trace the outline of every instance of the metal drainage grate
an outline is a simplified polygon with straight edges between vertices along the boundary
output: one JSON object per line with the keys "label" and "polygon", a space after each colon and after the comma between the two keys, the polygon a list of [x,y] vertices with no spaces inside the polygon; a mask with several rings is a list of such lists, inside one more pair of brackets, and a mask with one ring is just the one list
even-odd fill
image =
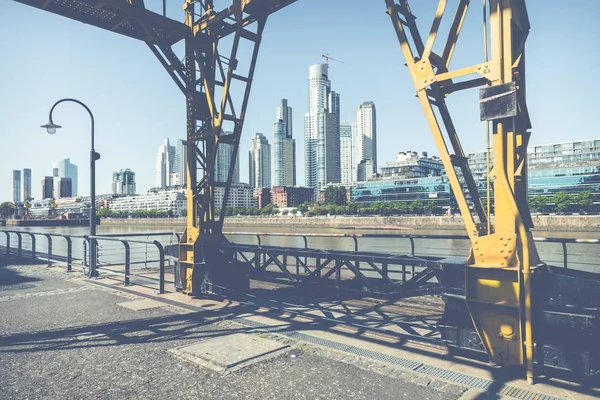
{"label": "metal drainage grate", "polygon": [[[415,361],[349,345],[345,345],[336,341],[316,337],[296,331],[275,332],[275,333],[309,343],[356,355],[365,358],[386,363],[402,368],[420,373],[454,383],[487,391],[493,388],[494,382],[489,380],[476,377],[420,363]],[[497,394],[520,399],[553,400],[561,400],[558,398],[503,384],[500,388],[494,391]],[[242,318],[235,318],[234,321],[254,328],[268,328],[268,325],[249,320]]]}

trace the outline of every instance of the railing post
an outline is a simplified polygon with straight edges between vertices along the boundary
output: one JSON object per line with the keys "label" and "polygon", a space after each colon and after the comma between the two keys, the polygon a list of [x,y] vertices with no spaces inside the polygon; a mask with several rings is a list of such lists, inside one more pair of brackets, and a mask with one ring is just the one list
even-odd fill
{"label": "railing post", "polygon": [[153,243],[158,248],[159,252],[160,261],[159,262],[159,294],[164,294],[164,272],[165,274],[164,268],[165,264],[164,263],[164,249],[160,242],[155,240]]}
{"label": "railing post", "polygon": [[[304,248],[307,249],[308,247],[308,241],[306,235],[302,235],[304,242]],[[305,268],[308,268],[308,258],[306,255],[304,258],[304,262]]]}
{"label": "railing post", "polygon": [[352,239],[353,237],[354,243],[354,251],[357,252],[358,252],[359,249],[358,240],[357,236],[353,234]]}
{"label": "railing post", "polygon": [[17,241],[18,245],[17,249],[17,253],[19,260],[22,256],[22,237],[20,232],[15,232],[15,233],[17,236]]}
{"label": "railing post", "polygon": [[31,239],[31,257],[34,261],[36,258],[36,241],[35,234],[30,232],[26,232],[30,235]]}
{"label": "railing post", "polygon": [[409,238],[411,245],[411,256],[414,256],[415,254],[415,248],[414,239],[411,237],[409,237]]}
{"label": "railing post", "polygon": [[83,266],[87,266],[87,247],[88,241],[87,237],[84,237],[83,246],[83,256],[82,258]]}
{"label": "railing post", "polygon": [[67,272],[71,272],[72,270],[72,240],[69,236],[65,235],[63,235],[67,243]]}
{"label": "railing post", "polygon": [[130,285],[130,246],[128,242],[124,240],[121,241],[124,246],[125,250],[125,261],[124,280],[124,285],[126,286]]}
{"label": "railing post", "polygon": [[7,259],[11,258],[10,257],[10,232],[6,231],[4,231],[5,234],[7,239],[6,240],[6,251]]}
{"label": "railing post", "polygon": [[48,244],[47,249],[47,266],[50,267],[51,265],[52,247],[52,239],[50,234],[44,234],[44,236],[46,236]]}
{"label": "railing post", "polygon": [[563,266],[566,270],[568,268],[567,257],[567,243],[563,241],[561,243],[563,250]]}

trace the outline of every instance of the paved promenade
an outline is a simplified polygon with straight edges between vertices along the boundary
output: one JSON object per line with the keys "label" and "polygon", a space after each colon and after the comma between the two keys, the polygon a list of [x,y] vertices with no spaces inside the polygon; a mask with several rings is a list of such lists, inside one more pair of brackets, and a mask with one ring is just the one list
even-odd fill
{"label": "paved promenade", "polygon": [[[142,286],[123,287],[110,279],[87,280],[78,272],[66,273],[63,268],[48,268],[44,265],[0,265],[0,399],[11,399],[331,399],[486,399],[509,398],[509,389],[520,398],[529,390],[545,394],[544,399],[563,398],[575,399],[592,398],[590,393],[579,393],[568,388],[542,384],[529,388],[516,381],[498,395],[506,379],[483,390],[473,387],[475,380],[461,384],[413,371],[408,363],[400,364],[398,359],[422,364],[435,361],[422,354],[391,348],[356,338],[341,335],[324,326],[283,315],[273,316],[267,311],[228,301],[196,299],[177,293],[155,296],[153,290]],[[456,363],[446,360],[441,366],[446,367]]]}

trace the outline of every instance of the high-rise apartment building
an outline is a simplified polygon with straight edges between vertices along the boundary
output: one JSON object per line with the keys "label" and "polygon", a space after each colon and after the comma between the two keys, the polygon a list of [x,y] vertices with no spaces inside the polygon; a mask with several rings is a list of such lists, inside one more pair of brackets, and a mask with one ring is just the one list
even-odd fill
{"label": "high-rise apartment building", "polygon": [[[233,145],[225,143],[218,143],[217,150],[215,168],[215,182],[227,182],[228,175],[233,155],[234,147]],[[240,183],[239,150],[238,151],[233,168],[232,183]],[[232,132],[223,132],[226,134],[232,134]]]}
{"label": "high-rise apartment building", "polygon": [[53,187],[54,183],[54,180],[52,176],[47,176],[43,178],[41,182],[42,186],[42,196],[41,200],[50,199],[54,198],[54,191]]}
{"label": "high-rise apartment building", "polygon": [[367,101],[360,105],[357,114],[357,126],[356,149],[356,163],[359,164],[364,160],[372,160],[372,163],[363,163],[363,165],[371,165],[374,171],[365,171],[366,175],[370,175],[377,172],[377,157],[376,134],[376,110],[373,102]]}
{"label": "high-rise apartment building", "polygon": [[249,159],[249,183],[251,187],[258,188],[267,188],[271,187],[271,162],[270,157],[271,151],[271,147],[266,137],[261,133],[256,132],[250,144]]}
{"label": "high-rise apartment building", "polygon": [[13,170],[13,202],[16,203],[20,203],[21,201],[21,171],[19,170]]}
{"label": "high-rise apartment building", "polygon": [[119,170],[118,172],[113,172],[112,187],[112,193],[116,195],[134,195],[136,192],[135,173],[128,168]]}
{"label": "high-rise apartment building", "polygon": [[25,202],[32,199],[32,195],[31,176],[31,169],[27,168],[26,168],[24,169],[23,170],[23,201]]}
{"label": "high-rise apartment building", "polygon": [[[55,185],[54,189],[58,191],[59,179],[62,178],[71,178],[71,188],[72,196],[78,196],[78,187],[77,183],[78,179],[78,167],[70,162],[70,157],[59,161],[54,164],[55,176]],[[59,197],[57,193],[55,197]]]}
{"label": "high-rise apartment building", "polygon": [[172,179],[169,186],[187,185],[187,145],[185,140],[179,139],[177,142],[174,161],[173,170],[170,174],[178,173],[178,183],[175,183]]}
{"label": "high-rise apartment building", "polygon": [[282,99],[276,111],[276,117],[277,121],[274,124],[274,182],[274,186],[296,186],[296,157],[295,140],[292,136],[292,108],[289,107],[286,99]]}
{"label": "high-rise apartment building", "polygon": [[356,123],[340,123],[340,176],[342,184],[349,185],[356,182],[357,164],[355,161]]}
{"label": "high-rise apartment building", "polygon": [[165,188],[171,185],[170,179],[171,175],[174,171],[176,150],[175,146],[171,146],[168,138],[165,138],[163,144],[158,147],[155,168],[155,187],[160,188]]}
{"label": "high-rise apartment building", "polygon": [[328,64],[318,64],[310,67],[309,72],[309,111],[305,116],[305,144],[306,186],[315,189],[322,189],[329,183],[338,183],[340,179],[340,156],[339,152],[340,138],[340,94],[331,91],[331,85],[328,75]]}
{"label": "high-rise apartment building", "polygon": [[57,193],[56,194],[56,198],[64,198],[71,197],[73,196],[72,189],[72,182],[71,178],[59,178],[58,181],[58,185],[56,189]]}

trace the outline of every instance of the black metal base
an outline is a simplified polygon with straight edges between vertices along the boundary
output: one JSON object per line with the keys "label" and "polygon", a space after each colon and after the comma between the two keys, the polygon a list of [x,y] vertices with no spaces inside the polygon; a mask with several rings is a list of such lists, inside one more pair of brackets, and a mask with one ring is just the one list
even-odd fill
{"label": "black metal base", "polygon": [[[534,326],[538,328],[534,333],[536,340],[536,363],[539,373],[545,373],[554,376],[561,376],[584,381],[597,380],[600,375],[600,313],[600,278],[595,274],[547,266],[542,268],[533,283],[534,295],[534,311],[537,320]],[[485,350],[474,328],[466,307],[464,296],[448,294],[442,296],[446,305],[444,314],[438,325],[443,340],[452,348],[485,354]]]}
{"label": "black metal base", "polygon": [[234,260],[231,260],[220,263],[210,263],[195,264],[192,281],[193,289],[192,295],[199,296],[209,293],[221,294],[226,295],[232,292],[239,293],[247,293],[250,289],[250,271],[247,264]]}

